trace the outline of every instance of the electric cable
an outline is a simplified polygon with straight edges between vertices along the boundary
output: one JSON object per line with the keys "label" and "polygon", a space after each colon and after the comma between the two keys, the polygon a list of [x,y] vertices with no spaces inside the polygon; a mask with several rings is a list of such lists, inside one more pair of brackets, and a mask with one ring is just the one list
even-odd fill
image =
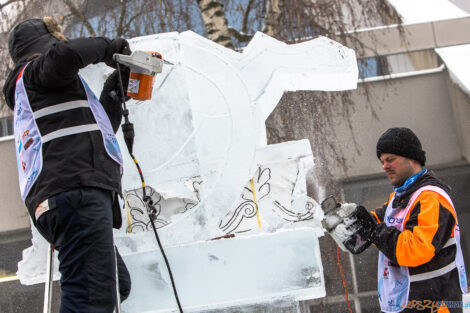
{"label": "electric cable", "polygon": [[344,288],[345,289],[346,303],[348,307],[350,313],[352,313],[352,310],[349,304],[349,298],[347,289],[346,282],[341,264],[340,257],[340,251],[338,246],[337,248],[337,256],[338,266],[339,266],[342,279]]}
{"label": "electric cable", "polygon": [[160,240],[154,221],[157,215],[157,211],[154,206],[151,197],[146,194],[146,186],[143,174],[139,164],[133,153],[133,145],[135,134],[133,124],[129,120],[129,112],[126,106],[126,103],[120,68],[120,64],[116,61],[120,89],[121,93],[121,100],[123,108],[123,115],[125,120],[121,127],[124,135],[124,139],[129,153],[135,164],[139,174],[142,184],[143,201],[144,201],[154,234],[156,238],[158,245],[165,262],[171,282],[173,291],[177,304],[180,313],[183,313],[183,311],[179,298],[173,276],[167,257]]}

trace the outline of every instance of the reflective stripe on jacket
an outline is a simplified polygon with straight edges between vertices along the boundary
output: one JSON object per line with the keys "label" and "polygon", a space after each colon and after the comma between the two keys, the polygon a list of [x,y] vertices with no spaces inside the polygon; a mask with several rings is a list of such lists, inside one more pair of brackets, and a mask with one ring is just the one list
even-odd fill
{"label": "reflective stripe on jacket", "polygon": [[[385,205],[373,212],[379,222],[375,241],[379,250],[391,267],[406,267],[409,272],[410,278],[409,300],[452,300],[461,298],[461,291],[458,272],[455,266],[458,250],[452,239],[458,229],[456,216],[450,198],[446,199],[448,188],[431,173],[426,173],[410,189],[406,194],[399,198],[392,193]],[[416,198],[412,199],[413,195],[423,186],[437,186],[443,190],[443,194],[430,190],[420,191]],[[388,207],[393,208],[393,214],[386,214]],[[430,278],[429,273],[435,274]],[[398,225],[402,225],[401,232]]]}
{"label": "reflective stripe on jacket", "polygon": [[[23,73],[28,65],[28,63],[19,74],[16,85],[14,124],[15,143],[20,189],[22,199],[24,200],[30,191],[32,186],[41,173],[43,165],[43,153],[42,148],[43,144],[56,139],[68,136],[87,132],[100,131],[103,139],[103,145],[110,158],[117,162],[122,168],[122,158],[119,146],[110,122],[104,110],[96,97],[83,79],[82,82],[87,95],[87,101],[72,101],[58,104],[34,111],[31,107],[27,93],[24,86],[23,77]],[[63,119],[61,113],[77,108],[83,108],[90,110],[96,122],[92,123],[81,124],[74,126],[53,128],[39,127],[37,121],[42,118],[55,114],[55,119]]]}

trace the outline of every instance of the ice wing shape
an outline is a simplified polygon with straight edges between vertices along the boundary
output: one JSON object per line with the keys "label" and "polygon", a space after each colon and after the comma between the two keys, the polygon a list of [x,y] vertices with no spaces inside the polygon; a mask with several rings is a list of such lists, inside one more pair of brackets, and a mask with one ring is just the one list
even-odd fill
{"label": "ice wing shape", "polygon": [[296,44],[286,44],[258,31],[243,52],[244,57],[236,65],[246,81],[250,81],[249,88],[250,93],[259,108],[262,120],[265,121],[277,104],[285,91],[308,90],[318,90],[333,91],[351,89],[355,89],[357,85],[358,70],[354,51],[336,42],[325,37],[319,37],[315,39]]}
{"label": "ice wing shape", "polygon": [[[157,77],[152,101],[129,103],[137,135],[134,149],[144,171],[148,185],[167,197],[177,197],[196,200],[193,192],[186,182],[194,177],[200,177],[203,181],[198,192],[198,204],[190,211],[175,215],[162,230],[164,236],[173,244],[209,239],[223,234],[219,228],[220,218],[233,208],[245,185],[250,180],[260,163],[256,156],[257,151],[266,147],[265,120],[277,104],[285,90],[339,90],[355,88],[357,80],[357,65],[353,51],[329,39],[322,37],[299,44],[287,45],[259,32],[241,54],[223,47],[192,32],[179,33],[171,33],[137,38],[130,41],[133,50],[157,50],[175,66],[165,66],[162,75]],[[125,190],[135,190],[141,184],[131,159],[126,156],[123,184]]]}

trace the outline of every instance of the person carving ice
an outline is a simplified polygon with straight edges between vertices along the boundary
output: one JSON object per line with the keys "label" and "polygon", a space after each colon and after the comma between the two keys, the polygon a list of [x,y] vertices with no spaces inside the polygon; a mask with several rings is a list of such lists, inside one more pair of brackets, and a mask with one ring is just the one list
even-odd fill
{"label": "person carving ice", "polygon": [[[113,312],[116,302],[116,258],[118,268],[120,296],[122,301],[129,295],[131,286],[129,273],[118,252],[114,248],[112,227],[121,227],[121,218],[117,196],[121,191],[122,157],[115,135],[122,117],[116,71],[106,80],[99,101],[78,73],[80,69],[92,64],[103,62],[113,67],[113,53],[130,54],[129,45],[126,40],[119,38],[112,40],[102,37],[67,40],[55,19],[47,17],[43,19],[30,19],[17,24],[9,34],[8,45],[10,54],[15,64],[5,83],[3,90],[7,104],[14,112],[14,135],[21,196],[38,231],[58,250],[61,278],[61,313],[72,312]],[[128,71],[123,76],[128,79]]]}
{"label": "person carving ice", "polygon": [[[426,157],[418,138],[409,128],[395,127],[383,132],[376,145],[376,152],[384,171],[394,188],[386,203],[381,207],[369,213],[364,207],[353,204],[338,205],[337,209],[326,214],[325,222],[334,239],[344,248],[354,253],[360,253],[372,243],[379,249],[378,276],[378,295],[382,312],[462,312],[462,308],[446,308],[451,304],[462,303],[462,294],[467,292],[466,273],[460,243],[460,231],[456,211],[449,193],[451,189],[425,168]],[[425,301],[430,301],[433,305],[426,306]],[[341,214],[348,216],[341,221]],[[335,225],[327,222],[335,221]]]}

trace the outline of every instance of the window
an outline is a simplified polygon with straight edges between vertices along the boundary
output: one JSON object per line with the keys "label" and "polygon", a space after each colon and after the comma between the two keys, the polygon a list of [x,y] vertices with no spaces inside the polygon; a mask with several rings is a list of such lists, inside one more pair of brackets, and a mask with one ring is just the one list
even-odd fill
{"label": "window", "polygon": [[387,58],[383,56],[377,56],[379,57],[374,57],[362,59],[358,59],[359,78],[365,78],[370,77],[381,76],[389,74]]}
{"label": "window", "polygon": [[0,118],[0,137],[3,137],[13,135],[13,119],[10,115],[9,117],[4,117]]}

